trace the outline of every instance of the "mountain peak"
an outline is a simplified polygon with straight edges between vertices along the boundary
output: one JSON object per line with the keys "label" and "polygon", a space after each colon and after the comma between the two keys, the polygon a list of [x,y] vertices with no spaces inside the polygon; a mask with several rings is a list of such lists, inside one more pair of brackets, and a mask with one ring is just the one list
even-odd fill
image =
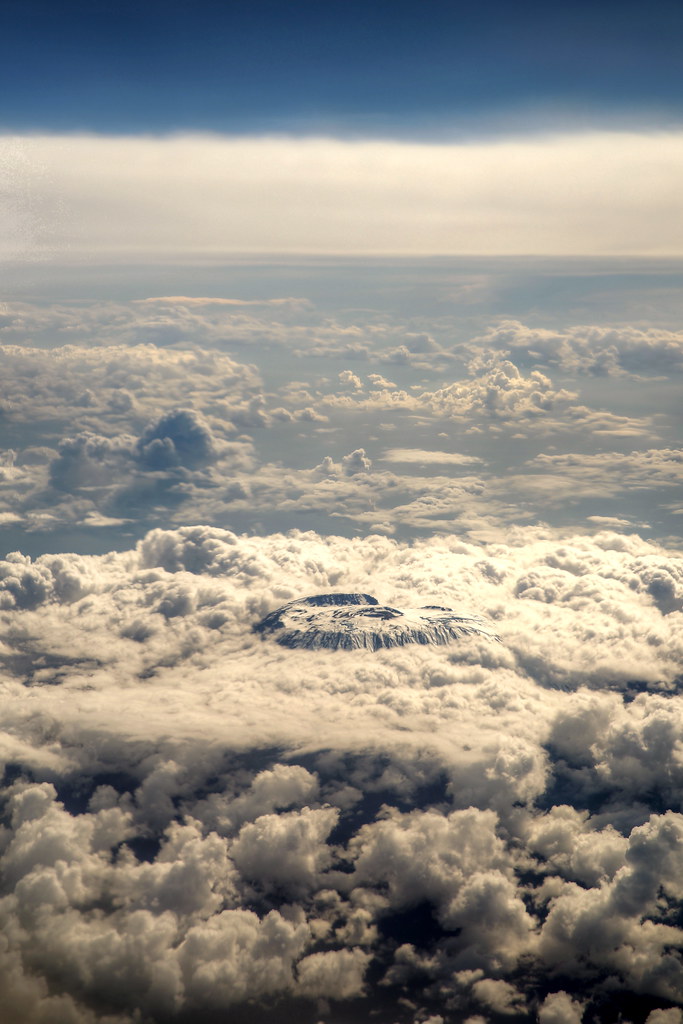
{"label": "mountain peak", "polygon": [[295,600],[268,614],[253,628],[265,638],[270,638],[282,646],[293,648],[324,649],[359,649],[376,650],[415,643],[422,645],[443,645],[473,634],[497,639],[478,618],[458,616],[451,608],[434,605],[405,609],[382,605],[372,595],[351,593],[316,595]]}

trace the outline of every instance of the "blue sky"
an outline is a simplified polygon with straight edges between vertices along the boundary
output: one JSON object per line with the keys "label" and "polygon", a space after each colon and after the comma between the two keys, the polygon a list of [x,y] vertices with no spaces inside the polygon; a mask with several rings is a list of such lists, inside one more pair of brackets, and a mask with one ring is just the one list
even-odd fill
{"label": "blue sky", "polygon": [[160,132],[186,130],[252,133],[272,132],[426,138],[567,125],[671,126],[680,123],[683,106],[683,80],[680,70],[683,6],[667,0],[647,4],[613,0],[552,4],[501,0],[476,4],[438,0],[394,2],[248,0],[176,2],[5,0],[0,23],[0,130],[9,131]]}

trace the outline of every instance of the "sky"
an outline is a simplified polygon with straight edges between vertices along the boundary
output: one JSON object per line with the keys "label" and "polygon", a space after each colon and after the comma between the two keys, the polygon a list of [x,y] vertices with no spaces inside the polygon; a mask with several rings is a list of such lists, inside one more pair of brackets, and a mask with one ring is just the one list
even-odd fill
{"label": "sky", "polygon": [[[265,2],[4,2],[0,16],[0,861],[0,1006],[13,1024],[683,1024],[682,522],[683,510],[683,201],[682,7],[676,3]],[[432,642],[329,644],[336,604],[304,604],[305,645],[259,624],[290,620],[289,602],[368,594],[360,619],[367,640],[389,623],[411,641],[426,618],[478,624]]]}
{"label": "sky", "polygon": [[276,131],[374,137],[428,137],[452,130],[469,137],[507,130],[519,120],[547,127],[564,118],[610,126],[623,120],[649,130],[679,123],[683,93],[679,70],[683,14],[675,0],[659,0],[647,5],[629,0],[549,4],[534,0],[466,4],[451,0],[318,1],[243,0],[188,3],[183,0],[60,2],[57,6],[46,0],[10,0],[3,5],[2,92],[6,97],[0,122],[6,130],[124,133],[180,131],[211,131],[255,135]]}

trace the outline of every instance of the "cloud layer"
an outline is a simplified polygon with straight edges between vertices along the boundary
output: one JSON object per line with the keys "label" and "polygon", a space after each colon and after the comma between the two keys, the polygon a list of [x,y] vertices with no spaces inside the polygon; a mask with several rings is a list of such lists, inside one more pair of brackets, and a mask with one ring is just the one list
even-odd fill
{"label": "cloud layer", "polygon": [[[352,272],[370,283],[340,299],[347,270],[338,262],[312,302],[312,272],[278,263],[266,282],[249,270],[241,299],[234,266],[204,273],[154,271],[154,286],[127,279],[130,299],[40,301],[31,286],[1,309],[0,514],[8,554],[0,564],[2,828],[0,832],[0,993],[11,1020],[29,1024],[347,1023],[402,1024],[617,1024],[680,1024],[683,993],[680,891],[683,568],[676,535],[681,507],[680,330],[668,313],[650,327],[620,311],[588,318],[580,302],[563,321],[528,295],[498,318],[465,286],[453,289],[450,265],[424,271],[395,261],[376,279],[367,262]],[[384,608],[450,607],[458,617],[480,616],[500,642],[474,633],[438,647],[416,645],[377,651],[288,649],[254,630],[270,613],[302,598],[329,593],[373,593]],[[656,276],[644,291],[654,303],[670,278]],[[550,271],[542,289],[574,289]],[[582,287],[607,287],[589,274]]]}
{"label": "cloud layer", "polygon": [[679,131],[643,133],[599,131],[464,143],[430,144],[309,138],[184,135],[163,137],[33,136],[0,138],[5,180],[3,253],[5,257],[104,254],[111,258],[145,252],[162,255],[215,252],[346,253],[680,254],[682,212],[679,186],[683,154],[683,137]]}
{"label": "cloud layer", "polygon": [[[605,524],[651,528],[666,536],[675,533],[682,439],[673,384],[683,366],[681,333],[663,328],[576,326],[553,330],[506,319],[454,343],[456,316],[434,321],[433,333],[418,330],[415,320],[362,309],[332,316],[301,298],[246,302],[177,295],[116,303],[6,304],[0,323],[1,356],[5,372],[1,411],[7,441],[0,465],[0,515],[3,521],[39,534],[78,525],[93,530],[128,524],[137,535],[161,517],[166,524],[200,521],[242,529],[277,530],[285,523],[334,532],[364,529],[404,537],[435,530],[488,537],[512,524],[541,520],[592,529]],[[631,404],[621,394],[625,386],[633,390]]]}
{"label": "cloud layer", "polygon": [[[683,778],[680,762],[680,682],[683,573],[680,556],[641,539],[610,533],[558,541],[529,530],[516,544],[481,546],[443,537],[403,545],[378,535],[354,541],[308,533],[245,538],[209,526],[149,533],[133,551],[103,556],[13,556],[2,565],[5,809],[2,852],[3,992],[16,1020],[73,1022],[206,1019],[229,1010],[237,1021],[287,1018],[401,1022],[519,1019],[573,1024],[615,1014],[637,996],[637,1022],[683,1004],[682,933],[679,924]],[[400,604],[415,596],[489,618],[502,638],[501,644],[470,635],[447,647],[335,652],[284,649],[254,633],[253,624],[284,601],[310,593],[372,587],[385,603]]]}

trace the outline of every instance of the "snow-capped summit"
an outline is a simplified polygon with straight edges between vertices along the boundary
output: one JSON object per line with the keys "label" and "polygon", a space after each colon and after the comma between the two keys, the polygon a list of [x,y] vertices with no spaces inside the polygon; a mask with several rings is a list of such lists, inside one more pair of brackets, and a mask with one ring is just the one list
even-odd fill
{"label": "snow-capped summit", "polygon": [[442,645],[472,634],[477,634],[493,639],[499,639],[476,618],[458,616],[451,609],[439,606],[426,606],[402,610],[381,604],[370,594],[323,594],[295,600],[270,613],[253,628],[265,638],[272,638],[280,645],[293,648],[362,649],[375,650],[415,643],[425,645]]}

